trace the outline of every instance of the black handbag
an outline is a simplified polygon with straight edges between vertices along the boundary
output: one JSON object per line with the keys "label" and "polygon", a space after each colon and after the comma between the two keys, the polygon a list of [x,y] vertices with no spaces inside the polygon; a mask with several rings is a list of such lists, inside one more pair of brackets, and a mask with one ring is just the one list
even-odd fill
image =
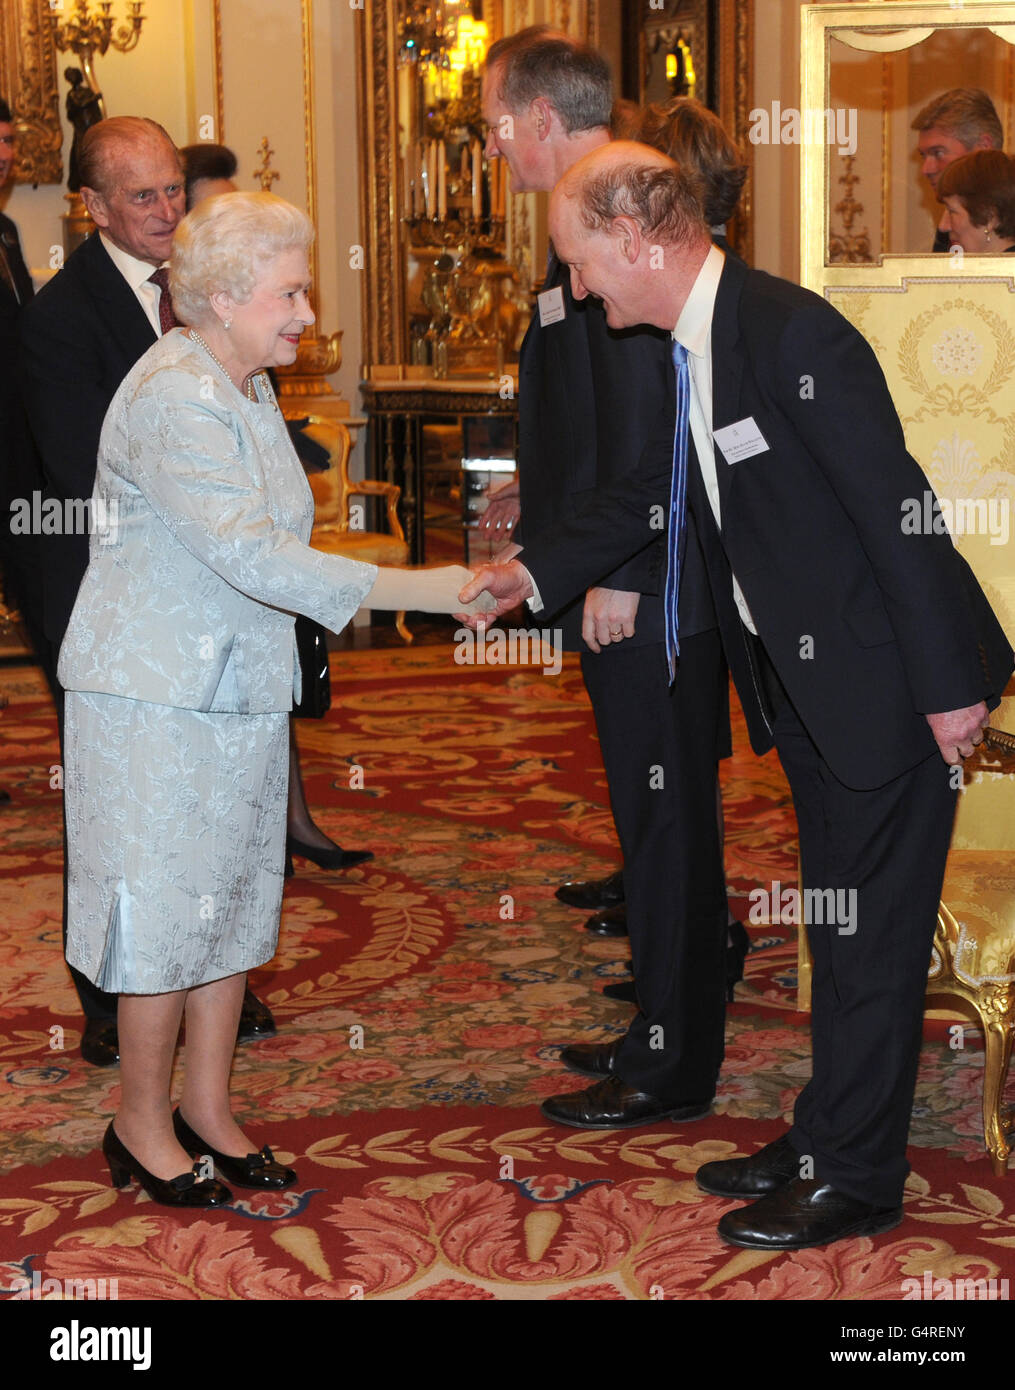
{"label": "black handbag", "polygon": [[302,698],[292,711],[296,717],[321,719],[327,712],[331,703],[331,691],[326,631],[321,625],[303,615],[296,615],[295,630],[298,659],[302,676]]}

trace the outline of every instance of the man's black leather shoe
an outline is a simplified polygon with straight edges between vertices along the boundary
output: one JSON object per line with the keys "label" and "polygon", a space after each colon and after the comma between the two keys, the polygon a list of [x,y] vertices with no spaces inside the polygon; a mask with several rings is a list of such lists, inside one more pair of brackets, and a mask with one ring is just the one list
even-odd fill
{"label": "man's black leather shoe", "polygon": [[798,1177],[775,1192],[748,1206],[726,1213],[718,1224],[718,1232],[723,1241],[736,1246],[765,1250],[794,1250],[828,1245],[843,1239],[880,1234],[897,1226],[903,1219],[903,1207],[882,1208],[849,1196],[818,1180]]}
{"label": "man's black leather shoe", "polygon": [[604,908],[590,916],[585,923],[585,930],[596,936],[611,938],[626,937],[628,933],[626,906],[623,902],[612,907]]}
{"label": "man's black leather shoe", "polygon": [[603,996],[612,1000],[637,1004],[637,996],[636,987],[633,980],[618,982],[604,986],[601,992]]}
{"label": "man's black leather shoe", "polygon": [[602,880],[578,881],[568,881],[558,888],[555,895],[558,899],[572,906],[589,910],[617,905],[624,902],[623,871],[618,871]]}
{"label": "man's black leather shoe", "polygon": [[117,1024],[115,1020],[88,1018],[81,1039],[80,1049],[83,1059],[91,1065],[98,1067],[107,1067],[119,1063]]}
{"label": "man's black leather shoe", "polygon": [[604,1077],[614,1074],[616,1058],[620,1048],[621,1039],[616,1039],[610,1043],[598,1044],[574,1044],[566,1046],[561,1050],[560,1059],[568,1070],[591,1077]]}
{"label": "man's black leather shoe", "polygon": [[555,1122],[582,1129],[620,1129],[652,1124],[662,1120],[690,1121],[702,1118],[711,1111],[712,1100],[687,1103],[663,1100],[628,1086],[617,1075],[610,1075],[582,1091],[548,1098],[541,1106],[542,1114]]}
{"label": "man's black leather shoe", "polygon": [[695,1180],[700,1189],[713,1195],[756,1200],[775,1192],[800,1175],[800,1157],[790,1143],[787,1136],[783,1135],[748,1158],[710,1162],[697,1170]]}
{"label": "man's black leather shoe", "polygon": [[274,1036],[277,1030],[273,1017],[268,1007],[253,994],[248,988],[245,992],[238,1028],[237,1043],[241,1043]]}

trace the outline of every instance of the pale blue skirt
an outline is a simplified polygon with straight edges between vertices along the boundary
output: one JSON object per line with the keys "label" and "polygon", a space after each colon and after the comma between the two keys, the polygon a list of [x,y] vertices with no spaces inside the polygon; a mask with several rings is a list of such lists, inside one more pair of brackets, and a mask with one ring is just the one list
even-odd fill
{"label": "pale blue skirt", "polygon": [[186,989],[261,966],[275,954],[282,899],[289,755],[287,714],[204,713],[101,694],[66,692],[64,792],[67,827],[68,919],[67,960],[100,988],[114,993],[153,994]]}

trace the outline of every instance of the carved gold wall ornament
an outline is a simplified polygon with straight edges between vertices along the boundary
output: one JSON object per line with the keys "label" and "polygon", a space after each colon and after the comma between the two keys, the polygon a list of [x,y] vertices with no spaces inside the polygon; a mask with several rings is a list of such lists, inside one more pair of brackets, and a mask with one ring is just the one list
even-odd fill
{"label": "carved gold wall ornament", "polygon": [[854,225],[864,210],[863,204],[854,197],[854,189],[861,179],[854,171],[855,157],[848,155],[844,157],[844,172],[837,181],[845,187],[845,195],[835,206],[834,211],[842,218],[843,228],[841,232],[832,232],[829,239],[829,259],[831,263],[865,263],[873,260],[869,235],[866,227],[861,231],[854,231]]}
{"label": "carved gold wall ornament", "polygon": [[62,148],[55,46],[49,21],[49,5],[46,0],[3,0],[0,10],[0,90],[11,106],[18,140],[14,182],[30,184],[59,184],[63,182]]}
{"label": "carved gold wall ornament", "polygon": [[261,163],[259,167],[254,169],[252,176],[257,179],[263,192],[270,192],[272,183],[280,179],[280,174],[271,168],[271,159],[276,151],[270,147],[269,137],[265,135],[257,148],[257,153],[260,157]]}

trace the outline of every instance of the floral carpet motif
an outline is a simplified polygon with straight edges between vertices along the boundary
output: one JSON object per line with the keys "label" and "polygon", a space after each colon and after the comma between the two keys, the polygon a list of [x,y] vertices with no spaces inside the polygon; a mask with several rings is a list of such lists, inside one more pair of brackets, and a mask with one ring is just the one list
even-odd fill
{"label": "floral carpet motif", "polygon": [[[591,711],[574,661],[555,679],[533,669],[459,668],[448,645],[333,654],[334,709],[298,729],[308,798],[322,827],[347,846],[373,848],[374,861],[339,876],[300,862],[286,889],[279,952],[252,982],[277,1015],[278,1036],[238,1050],[233,1084],[239,1121],[301,1175],[297,1188],[281,1194],[237,1193],[232,1207],[214,1216],[174,1214],[132,1188],[114,1191],[97,1147],[118,1099],[118,1071],[89,1069],[77,1053],[81,1022],[60,952],[61,836],[55,718],[37,673],[24,667],[0,671],[0,782],[13,797],[0,811],[0,1233],[0,1295],[12,1296],[25,1280],[116,1280],[119,1299],[669,1299],[694,1300],[901,1299],[907,1278],[997,1279],[1015,1271],[1015,1199],[983,1157],[980,1112],[982,1045],[970,1029],[958,1050],[945,1024],[928,1021],[911,1133],[907,1220],[894,1232],[776,1257],[723,1246],[714,1225],[731,1203],[701,1194],[692,1178],[701,1162],[752,1152],[781,1133],[809,1068],[808,1018],[796,1011],[796,941],[791,925],[754,926],[746,976],[728,1013],[726,1058],[714,1113],[698,1123],[613,1132],[566,1131],[539,1114],[541,1099],[588,1084],[558,1064],[563,1043],[620,1035],[630,1009],[601,997],[602,984],[627,977],[624,943],[593,938],[553,891],[564,878],[605,875],[619,862]],[[723,767],[727,866],[734,911],[746,920],[751,887],[796,880],[795,824],[777,760],[753,757],[738,716],[734,758]]]}

